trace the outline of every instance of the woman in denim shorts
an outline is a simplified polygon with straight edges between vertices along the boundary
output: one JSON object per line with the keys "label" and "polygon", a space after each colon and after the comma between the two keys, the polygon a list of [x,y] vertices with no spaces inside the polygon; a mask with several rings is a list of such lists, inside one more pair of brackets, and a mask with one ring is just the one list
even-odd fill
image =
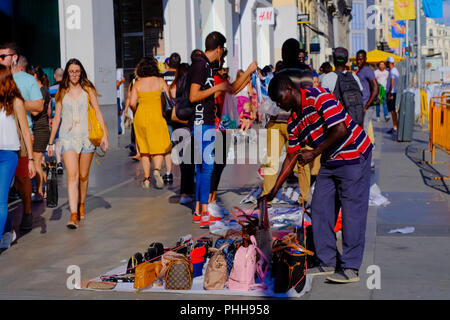
{"label": "woman in denim shorts", "polygon": [[101,144],[102,149],[106,151],[108,147],[108,140],[107,133],[102,114],[99,107],[97,97],[97,92],[93,84],[88,80],[85,69],[77,59],[71,59],[67,64],[64,72],[63,79],[56,97],[54,124],[52,128],[48,152],[52,157],[54,140],[59,126],[60,126],[59,138],[61,145],[61,151],[66,168],[69,205],[71,212],[71,216],[67,226],[70,229],[78,229],[79,221],[85,219],[85,202],[88,186],[89,171],[95,150],[95,147],[89,139],[88,118],[88,99],[95,110],[96,114],[105,134]]}

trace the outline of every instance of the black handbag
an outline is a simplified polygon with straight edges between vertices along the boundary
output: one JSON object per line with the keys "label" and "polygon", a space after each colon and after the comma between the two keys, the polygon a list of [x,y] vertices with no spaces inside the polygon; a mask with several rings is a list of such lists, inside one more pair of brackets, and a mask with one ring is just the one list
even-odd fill
{"label": "black handbag", "polygon": [[136,267],[140,264],[144,262],[144,258],[142,254],[138,252],[137,251],[129,260],[127,266],[126,274],[134,274],[135,272]]}
{"label": "black handbag", "polygon": [[47,193],[46,204],[48,208],[54,208],[58,206],[58,184],[57,180],[56,163],[56,158],[52,157],[50,159],[48,163],[47,170],[47,181],[46,185]]}
{"label": "black handbag", "polygon": [[194,109],[192,106],[188,97],[181,97],[176,99],[175,104],[175,114],[177,118],[184,121],[189,120],[190,120],[193,114]]}
{"label": "black handbag", "polygon": [[172,112],[174,105],[174,104],[171,98],[168,97],[165,91],[163,91],[162,90],[161,95],[162,113],[164,118],[168,121],[170,121],[172,117]]}
{"label": "black handbag", "polygon": [[293,287],[299,294],[303,289],[306,282],[306,268],[305,266],[307,253],[293,247],[290,247],[283,249],[279,257],[275,270],[276,270],[274,284],[274,293],[285,293]]}
{"label": "black handbag", "polygon": [[151,243],[147,251],[144,255],[144,260],[147,261],[151,262],[160,261],[162,256],[164,253],[164,247],[162,243]]}

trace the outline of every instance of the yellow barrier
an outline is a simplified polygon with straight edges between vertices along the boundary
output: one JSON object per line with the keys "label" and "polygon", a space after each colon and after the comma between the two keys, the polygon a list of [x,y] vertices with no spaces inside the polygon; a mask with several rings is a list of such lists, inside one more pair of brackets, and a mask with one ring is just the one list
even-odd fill
{"label": "yellow barrier", "polygon": [[421,108],[421,112],[420,121],[421,125],[423,126],[425,122],[425,117],[427,121],[427,125],[428,127],[430,122],[429,115],[428,100],[426,91],[424,89],[420,89]]}
{"label": "yellow barrier", "polygon": [[[430,132],[429,143],[429,149],[431,153],[431,162],[432,164],[436,163],[435,158],[436,148],[442,149],[450,155],[450,92],[445,92],[439,97],[432,97],[430,104],[430,111],[429,116],[430,120],[429,125]],[[450,161],[449,164],[449,177],[435,177],[436,180],[443,179],[450,179]]]}

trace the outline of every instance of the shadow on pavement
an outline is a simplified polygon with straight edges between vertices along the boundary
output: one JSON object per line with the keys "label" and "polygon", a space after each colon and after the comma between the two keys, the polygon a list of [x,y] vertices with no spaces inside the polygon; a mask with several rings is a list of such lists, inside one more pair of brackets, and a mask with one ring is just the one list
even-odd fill
{"label": "shadow on pavement", "polygon": [[436,190],[450,195],[450,191],[449,187],[443,179],[438,180],[434,179],[434,177],[443,177],[444,175],[437,170],[431,165],[428,163],[423,163],[423,148],[421,148],[416,145],[409,145],[405,150],[405,154],[420,170],[423,181],[425,185]]}

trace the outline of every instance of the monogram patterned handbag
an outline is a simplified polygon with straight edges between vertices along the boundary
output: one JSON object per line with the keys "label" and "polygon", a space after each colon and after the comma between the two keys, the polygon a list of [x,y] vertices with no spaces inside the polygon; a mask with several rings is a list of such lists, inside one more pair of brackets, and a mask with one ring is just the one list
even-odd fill
{"label": "monogram patterned handbag", "polygon": [[191,262],[187,259],[175,259],[170,262],[165,277],[165,288],[168,290],[190,290],[192,286],[193,276],[193,266]]}

